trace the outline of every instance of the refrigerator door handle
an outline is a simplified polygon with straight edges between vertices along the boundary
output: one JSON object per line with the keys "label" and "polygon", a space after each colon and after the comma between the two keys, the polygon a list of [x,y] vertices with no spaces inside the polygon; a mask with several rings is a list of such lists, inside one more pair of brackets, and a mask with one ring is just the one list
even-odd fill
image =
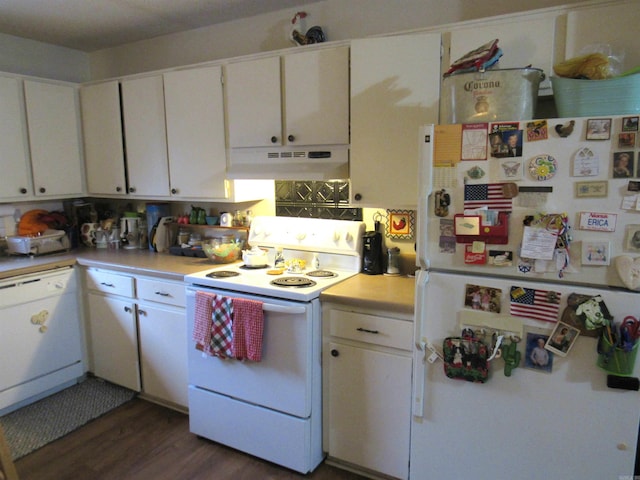
{"label": "refrigerator door handle", "polygon": [[413,356],[414,371],[413,380],[413,391],[412,414],[417,417],[424,417],[425,376],[426,372],[427,339],[423,337],[422,327],[424,314],[423,310],[425,303],[426,290],[428,281],[428,272],[420,269],[416,274],[415,314],[414,327],[414,338],[415,346]]}

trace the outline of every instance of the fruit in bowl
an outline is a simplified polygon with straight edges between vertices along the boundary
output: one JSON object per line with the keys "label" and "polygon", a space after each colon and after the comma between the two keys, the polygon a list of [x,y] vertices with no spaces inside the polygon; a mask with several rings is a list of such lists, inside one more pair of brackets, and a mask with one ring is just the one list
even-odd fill
{"label": "fruit in bowl", "polygon": [[235,262],[239,259],[242,248],[242,242],[237,242],[232,240],[227,242],[220,241],[219,238],[203,241],[202,248],[206,256],[215,263],[223,264]]}

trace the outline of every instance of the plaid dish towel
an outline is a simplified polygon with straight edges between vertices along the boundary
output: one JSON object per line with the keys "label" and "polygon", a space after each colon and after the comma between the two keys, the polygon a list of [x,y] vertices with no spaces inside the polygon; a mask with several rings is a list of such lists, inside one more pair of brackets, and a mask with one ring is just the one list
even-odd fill
{"label": "plaid dish towel", "polygon": [[239,360],[248,359],[257,362],[261,362],[262,352],[264,324],[263,302],[253,300],[233,298],[233,347],[234,357]]}
{"label": "plaid dish towel", "polygon": [[196,291],[195,302],[194,326],[192,338],[196,343],[196,349],[200,350],[211,355],[210,345],[211,341],[211,328],[213,308],[213,302],[215,295],[204,291]]}
{"label": "plaid dish towel", "polygon": [[232,299],[222,296],[214,295],[212,306],[211,340],[210,342],[211,354],[222,358],[233,357],[233,333],[232,326],[233,304]]}

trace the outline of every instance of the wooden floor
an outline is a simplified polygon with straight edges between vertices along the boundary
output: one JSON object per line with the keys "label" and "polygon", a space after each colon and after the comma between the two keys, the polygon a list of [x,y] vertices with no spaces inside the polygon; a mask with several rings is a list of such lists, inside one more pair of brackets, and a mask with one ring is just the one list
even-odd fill
{"label": "wooden floor", "polygon": [[364,478],[357,475],[322,463],[312,474],[303,475],[198,437],[188,431],[188,416],[137,398],[56,441],[18,460],[16,466],[21,480],[150,480],[196,480],[200,479],[215,480],[311,479],[316,480],[355,480]]}

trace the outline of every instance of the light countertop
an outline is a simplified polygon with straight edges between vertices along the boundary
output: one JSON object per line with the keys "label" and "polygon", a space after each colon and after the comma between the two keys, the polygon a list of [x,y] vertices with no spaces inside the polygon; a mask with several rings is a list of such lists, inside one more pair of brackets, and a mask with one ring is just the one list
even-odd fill
{"label": "light countertop", "polygon": [[[149,275],[179,281],[186,275],[216,267],[209,259],[156,253],[149,250],[137,249],[133,250],[121,249],[115,250],[87,248],[82,248],[71,252],[33,257],[12,256],[0,258],[0,279],[78,264],[87,267],[102,268],[140,275]],[[370,308],[376,308],[410,314],[414,311],[415,278],[407,276],[372,275],[358,274],[322,292],[320,300]]]}
{"label": "light countertop", "polygon": [[401,313],[413,314],[414,308],[415,277],[358,274],[323,291],[320,297],[322,301],[369,308],[373,308]]}
{"label": "light countertop", "polygon": [[209,259],[156,253],[149,250],[137,249],[133,250],[121,249],[115,250],[87,248],[81,248],[68,253],[46,255],[33,257],[25,256],[13,256],[0,258],[0,279],[25,274],[72,265],[77,263],[83,266],[103,268],[142,275],[146,274],[181,281],[185,275],[216,267]]}

